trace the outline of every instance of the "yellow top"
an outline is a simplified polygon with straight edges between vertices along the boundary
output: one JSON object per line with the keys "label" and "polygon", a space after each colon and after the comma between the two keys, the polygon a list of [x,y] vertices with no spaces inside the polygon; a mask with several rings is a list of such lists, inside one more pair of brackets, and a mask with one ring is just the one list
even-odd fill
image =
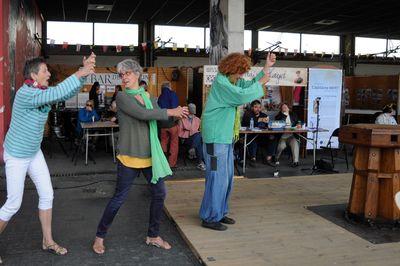
{"label": "yellow top", "polygon": [[118,155],[117,157],[118,159],[124,166],[132,168],[147,168],[152,166],[152,163],[151,158],[143,158],[133,157],[125,155]]}

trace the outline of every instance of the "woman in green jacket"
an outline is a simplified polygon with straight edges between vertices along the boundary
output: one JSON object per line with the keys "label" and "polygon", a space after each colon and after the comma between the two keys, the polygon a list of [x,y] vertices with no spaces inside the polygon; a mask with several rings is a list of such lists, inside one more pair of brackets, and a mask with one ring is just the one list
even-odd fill
{"label": "woman in green jacket", "polygon": [[232,53],[222,59],[218,67],[219,72],[214,81],[206,103],[205,110],[202,116],[202,134],[204,143],[203,147],[204,157],[206,165],[206,177],[205,190],[200,210],[200,217],[202,221],[202,226],[208,228],[222,231],[228,228],[221,223],[230,224],[236,223],[233,219],[226,216],[228,212],[228,201],[232,186],[234,172],[233,145],[234,140],[238,139],[240,126],[239,106],[252,101],[263,96],[264,92],[263,86],[269,79],[269,67],[274,65],[276,58],[274,54],[268,54],[264,68],[253,80],[247,81],[242,78],[245,73],[250,70],[251,62],[248,57],[240,53]]}

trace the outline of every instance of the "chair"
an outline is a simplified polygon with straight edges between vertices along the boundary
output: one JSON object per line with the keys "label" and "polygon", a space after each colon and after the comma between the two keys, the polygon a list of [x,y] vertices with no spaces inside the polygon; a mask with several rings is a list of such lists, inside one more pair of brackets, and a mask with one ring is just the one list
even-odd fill
{"label": "chair", "polygon": [[[341,143],[340,142],[338,148],[332,148],[332,139],[334,138],[338,138],[339,136],[339,127],[332,132],[332,133],[328,141],[326,146],[320,146],[321,149],[330,152],[330,156],[332,165],[332,168],[334,168],[335,157],[337,159],[344,160],[346,163],[347,170],[349,170],[348,158],[347,153],[346,145]],[[342,152],[344,153],[344,159],[343,157],[339,157],[339,153]],[[334,152],[336,152],[336,156],[334,156]]]}

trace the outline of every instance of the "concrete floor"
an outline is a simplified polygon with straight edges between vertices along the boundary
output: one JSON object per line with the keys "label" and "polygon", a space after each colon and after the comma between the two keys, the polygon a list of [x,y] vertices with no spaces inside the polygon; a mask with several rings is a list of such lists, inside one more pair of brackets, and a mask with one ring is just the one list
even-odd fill
{"label": "concrete floor", "polygon": [[[79,158],[76,166],[71,161],[71,156],[67,157],[61,151],[57,145],[53,145],[52,157],[45,148],[46,159],[50,170],[55,190],[54,213],[54,234],[57,241],[69,248],[70,254],[64,258],[45,253],[40,250],[41,235],[39,222],[37,216],[37,196],[34,187],[28,178],[22,207],[0,238],[0,255],[6,265],[199,265],[199,261],[195,257],[178,232],[173,221],[164,216],[161,230],[162,236],[171,242],[173,248],[170,252],[148,247],[144,243],[148,218],[149,193],[143,178],[138,179],[132,189],[128,200],[121,209],[107,238],[106,244],[108,248],[107,254],[100,256],[93,253],[90,248],[98,221],[107,202],[114,190],[116,175],[116,166],[113,162],[111,153],[107,153],[100,149],[94,154],[96,164],[90,161],[85,167],[83,154]],[[186,166],[180,158],[178,167],[174,172],[174,176],[169,180],[182,180],[204,178],[204,172],[196,169],[195,162],[188,161]],[[300,168],[312,166],[311,156],[301,160],[301,166],[297,168],[287,167],[288,163],[282,162],[280,169],[281,176],[293,176],[307,174]],[[249,167],[246,176],[250,178],[273,177],[273,168],[260,163],[253,167]],[[6,187],[4,167],[0,168],[0,203],[5,203]],[[345,171],[344,164],[339,164],[340,171]]]}

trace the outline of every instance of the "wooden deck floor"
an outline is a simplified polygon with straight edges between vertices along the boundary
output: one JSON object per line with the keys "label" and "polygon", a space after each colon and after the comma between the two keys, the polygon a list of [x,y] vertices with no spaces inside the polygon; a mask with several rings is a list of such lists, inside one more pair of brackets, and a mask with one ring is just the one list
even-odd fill
{"label": "wooden deck floor", "polygon": [[168,182],[168,195],[166,203],[167,213],[176,223],[183,236],[197,256],[207,265],[349,265],[400,265],[400,243],[381,244],[375,245],[309,211],[304,207],[309,206],[347,203],[351,182],[351,174],[338,174],[336,175],[326,175],[282,178],[283,179],[236,179],[231,200],[231,216],[236,219],[237,223],[228,227],[228,231],[219,232],[201,228],[198,216],[198,211],[204,189],[203,181]]}

